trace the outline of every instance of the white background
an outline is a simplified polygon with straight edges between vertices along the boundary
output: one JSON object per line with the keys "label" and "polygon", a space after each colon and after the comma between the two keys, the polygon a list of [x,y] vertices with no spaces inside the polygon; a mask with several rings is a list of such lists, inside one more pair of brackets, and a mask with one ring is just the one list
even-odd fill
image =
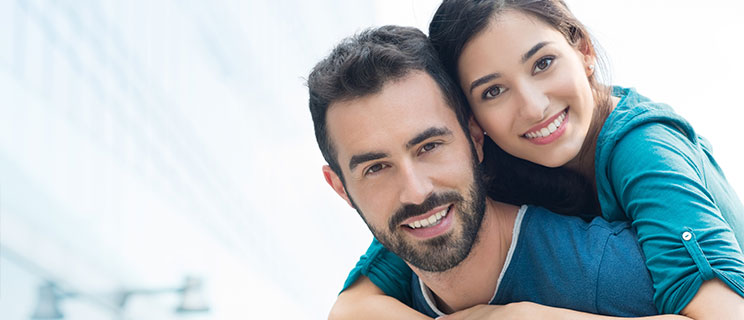
{"label": "white background", "polygon": [[[360,218],[325,185],[320,169],[323,162],[313,136],[304,80],[315,62],[324,57],[341,38],[368,27],[395,23],[425,29],[439,1],[311,1],[289,0],[267,1],[22,1],[0,0],[0,319],[27,319],[33,311],[38,286],[51,279],[66,291],[84,292],[103,300],[118,289],[176,287],[187,274],[203,277],[212,311],[191,319],[324,319],[346,275],[372,238]],[[634,87],[650,98],[670,104],[712,142],[717,160],[740,195],[744,192],[743,145],[740,132],[744,105],[741,98],[744,70],[742,59],[743,6],[737,1],[606,1],[568,0],[569,5],[602,45],[611,64],[613,84]],[[178,301],[174,295],[133,297],[121,315],[133,319],[179,319],[172,311]],[[68,319],[113,319],[118,315],[87,299],[68,298],[60,304]]]}

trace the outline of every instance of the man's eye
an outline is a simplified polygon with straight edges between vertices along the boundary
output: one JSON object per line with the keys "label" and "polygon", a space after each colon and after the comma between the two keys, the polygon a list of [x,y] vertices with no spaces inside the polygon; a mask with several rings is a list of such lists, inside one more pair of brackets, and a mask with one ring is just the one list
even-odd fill
{"label": "man's eye", "polygon": [[385,164],[381,164],[380,163],[370,166],[364,173],[365,175],[372,174],[373,174],[387,167]]}
{"label": "man's eye", "polygon": [[498,86],[494,86],[487,89],[487,90],[483,92],[482,97],[484,99],[492,99],[503,93],[506,90],[503,88]]}
{"label": "man's eye", "polygon": [[436,148],[441,144],[439,143],[432,142],[426,144],[421,147],[421,153],[429,152],[430,151]]}
{"label": "man's eye", "polygon": [[554,59],[553,57],[544,57],[536,62],[534,70],[534,73],[538,73],[544,71],[548,68],[549,68],[552,63]]}

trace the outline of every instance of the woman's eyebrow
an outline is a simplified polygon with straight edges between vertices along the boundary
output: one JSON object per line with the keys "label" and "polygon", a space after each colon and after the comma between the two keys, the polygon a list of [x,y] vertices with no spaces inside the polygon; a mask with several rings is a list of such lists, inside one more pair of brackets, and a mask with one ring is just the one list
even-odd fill
{"label": "woman's eyebrow", "polygon": [[546,45],[551,43],[550,42],[544,41],[538,43],[525,53],[522,58],[521,61],[523,64],[528,60],[538,51]]}
{"label": "woman's eyebrow", "polygon": [[469,90],[469,94],[472,95],[474,89],[479,86],[489,82],[492,80],[500,77],[500,73],[492,73],[475,80],[471,83]]}
{"label": "woman's eyebrow", "polygon": [[[469,88],[469,92],[471,96],[475,88],[501,76],[499,73],[493,73],[484,76],[473,81]],[[538,43],[530,49],[522,56],[521,61],[523,64],[527,61],[536,53],[545,46],[552,43],[548,41],[544,41]]]}

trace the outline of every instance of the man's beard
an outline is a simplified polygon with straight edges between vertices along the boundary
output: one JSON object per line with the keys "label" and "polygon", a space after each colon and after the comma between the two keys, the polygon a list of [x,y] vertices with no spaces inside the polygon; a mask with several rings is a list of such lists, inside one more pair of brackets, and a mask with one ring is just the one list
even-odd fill
{"label": "man's beard", "polygon": [[[443,272],[456,266],[468,256],[477,238],[485,211],[485,193],[478,164],[473,163],[473,182],[470,187],[467,200],[460,194],[454,191],[432,194],[419,205],[408,204],[399,209],[390,219],[387,231],[381,230],[367,223],[368,227],[381,244],[407,262],[419,269],[429,272]],[[455,204],[448,214],[454,214],[460,219],[462,228],[454,230],[436,237],[415,243],[405,240],[410,238],[402,234],[405,230],[400,229],[401,222],[411,217],[423,214],[439,206],[451,202]],[[365,217],[355,204],[354,204],[361,217]]]}

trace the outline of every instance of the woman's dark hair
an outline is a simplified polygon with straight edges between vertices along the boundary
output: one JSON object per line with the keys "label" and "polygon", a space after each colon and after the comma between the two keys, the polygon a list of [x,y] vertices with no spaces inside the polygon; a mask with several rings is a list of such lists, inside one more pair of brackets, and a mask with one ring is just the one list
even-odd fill
{"label": "woman's dark hair", "polygon": [[[482,31],[502,14],[510,10],[522,12],[543,21],[564,35],[568,43],[576,48],[597,56],[597,64],[604,62],[598,54],[586,28],[571,12],[563,0],[444,0],[435,14],[429,26],[429,37],[447,73],[459,83],[459,76],[457,70],[458,61],[463,49],[470,39]],[[570,215],[588,216],[599,215],[600,210],[593,181],[594,175],[574,171],[564,167],[548,168],[513,156],[505,152],[490,139],[486,139],[484,167],[490,196],[496,200],[516,204],[531,204],[543,206],[553,211]],[[594,112],[591,127],[579,154],[579,159],[589,159],[588,163],[593,163],[594,146],[601,127],[611,110],[610,87],[600,83],[597,78],[599,70],[588,77],[597,107]],[[598,69],[605,69],[600,64]]]}

